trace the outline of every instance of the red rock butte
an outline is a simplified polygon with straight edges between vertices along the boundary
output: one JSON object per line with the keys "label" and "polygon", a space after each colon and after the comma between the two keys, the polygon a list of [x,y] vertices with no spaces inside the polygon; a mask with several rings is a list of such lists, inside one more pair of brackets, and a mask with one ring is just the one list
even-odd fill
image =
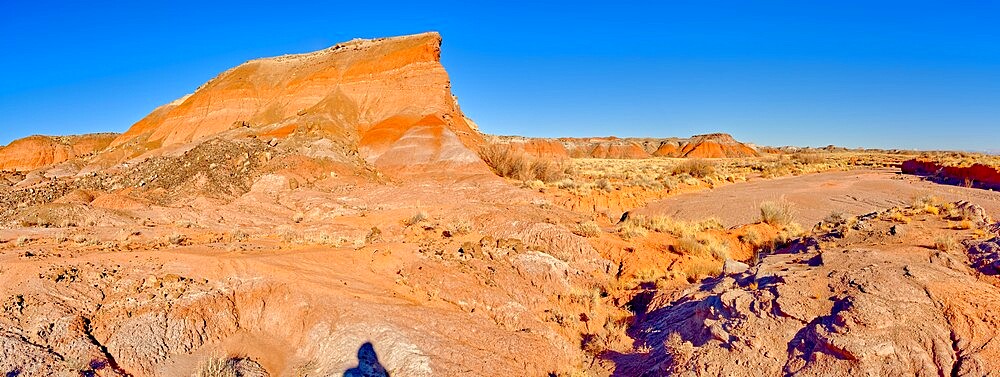
{"label": "red rock butte", "polygon": [[138,122],[111,143],[111,148],[122,150],[117,156],[132,157],[153,149],[190,142],[236,129],[247,128],[257,136],[282,138],[297,132],[317,134],[344,144],[347,150],[360,152],[363,158],[381,168],[420,164],[441,164],[482,165],[473,150],[483,140],[474,124],[464,116],[451,92],[449,77],[440,62],[441,36],[435,32],[415,35],[368,40],[355,40],[310,53],[251,60],[227,71],[209,81],[191,94],[160,107]]}

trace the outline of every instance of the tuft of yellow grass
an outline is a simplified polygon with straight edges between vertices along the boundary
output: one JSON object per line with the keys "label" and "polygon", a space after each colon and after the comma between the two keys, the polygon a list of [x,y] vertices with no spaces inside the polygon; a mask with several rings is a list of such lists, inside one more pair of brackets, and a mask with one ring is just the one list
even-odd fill
{"label": "tuft of yellow grass", "polygon": [[779,201],[766,201],[760,204],[760,221],[776,227],[783,227],[793,222],[794,218],[794,212],[792,208],[792,204],[786,201],[783,200]]}
{"label": "tuft of yellow grass", "polygon": [[587,221],[585,222],[579,223],[573,233],[584,237],[591,238],[596,237],[600,235],[602,231],[600,227],[596,222],[592,221]]}

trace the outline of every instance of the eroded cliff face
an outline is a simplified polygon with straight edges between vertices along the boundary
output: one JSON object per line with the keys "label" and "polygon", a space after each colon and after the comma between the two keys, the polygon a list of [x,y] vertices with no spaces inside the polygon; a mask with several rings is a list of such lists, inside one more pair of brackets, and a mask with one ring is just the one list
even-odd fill
{"label": "eroded cliff face", "polygon": [[[191,94],[159,108],[134,125],[112,143],[117,158],[134,157],[151,150],[190,142],[225,133],[243,134],[270,139],[302,134],[316,135],[334,141],[348,154],[359,153],[364,160],[388,169],[401,166],[437,164],[478,168],[481,162],[473,151],[483,138],[464,116],[451,92],[449,77],[440,62],[441,37],[435,32],[415,35],[369,40],[354,40],[317,52],[252,60],[227,71],[208,82]],[[419,148],[420,158],[405,158]]]}
{"label": "eroded cliff face", "polygon": [[68,160],[73,158],[98,152],[106,148],[118,135],[111,133],[102,133],[100,134],[93,134],[57,137],[36,135],[17,140],[4,147],[0,147],[0,170],[27,171]]}

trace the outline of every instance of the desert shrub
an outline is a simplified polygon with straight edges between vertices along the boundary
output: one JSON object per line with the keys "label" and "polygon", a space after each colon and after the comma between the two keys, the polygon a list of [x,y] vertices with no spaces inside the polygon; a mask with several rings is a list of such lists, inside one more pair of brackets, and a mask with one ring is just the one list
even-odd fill
{"label": "desert shrub", "polygon": [[972,229],[974,225],[972,221],[965,219],[967,220],[962,220],[954,224],[952,228],[954,229],[961,230],[965,230]]}
{"label": "desert shrub", "polygon": [[595,182],[596,188],[607,192],[613,191],[614,188],[608,180],[604,178],[600,179]]}
{"label": "desert shrub", "polygon": [[534,179],[546,182],[553,182],[563,178],[569,171],[573,171],[572,165],[565,166],[553,161],[538,159],[531,160],[525,153],[512,149],[509,145],[491,144],[480,149],[479,155],[495,174],[500,176],[524,181]]}
{"label": "desert shrub", "polygon": [[794,221],[789,223],[785,224],[783,228],[778,233],[776,237],[771,243],[776,247],[779,245],[786,245],[794,239],[803,236],[805,232],[802,226]]}
{"label": "desert shrub", "polygon": [[200,364],[195,374],[195,377],[238,377],[239,374],[233,362],[227,358],[211,357]]}
{"label": "desert shrub", "polygon": [[530,163],[530,175],[535,179],[544,182],[553,182],[563,178],[565,174],[565,169],[557,163],[552,161],[537,159]]}
{"label": "desert shrub", "polygon": [[794,218],[794,212],[791,203],[782,200],[780,201],[766,201],[760,204],[760,220],[763,222],[776,227],[783,227],[793,222]]}
{"label": "desert shrub", "polygon": [[838,225],[843,224],[847,222],[847,219],[842,211],[834,211],[829,214],[823,219],[823,223],[834,225]]}
{"label": "desert shrub", "polygon": [[419,211],[413,215],[409,218],[408,218],[403,221],[404,225],[408,226],[412,226],[420,223],[427,220],[429,216],[425,211]]}
{"label": "desert shrub", "polygon": [[955,250],[959,248],[959,243],[949,236],[941,236],[935,239],[934,248],[941,251],[948,251]]}
{"label": "desert shrub", "polygon": [[497,144],[490,144],[483,147],[480,151],[480,156],[487,165],[499,176],[516,179],[523,179],[528,171],[530,166],[525,155],[510,148],[509,146]]}
{"label": "desert shrub", "polygon": [[673,172],[674,175],[678,175],[687,174],[696,178],[705,178],[715,173],[716,169],[715,165],[711,162],[701,159],[690,159],[681,163],[674,167]]}
{"label": "desert shrub", "polygon": [[888,218],[893,221],[904,224],[908,223],[912,220],[902,212],[895,209],[889,212]]}
{"label": "desert shrub", "polygon": [[911,204],[912,208],[923,208],[927,206],[936,206],[940,200],[938,198],[932,195],[923,195],[925,196],[914,197]]}
{"label": "desert shrub", "polygon": [[599,236],[601,233],[601,229],[597,223],[593,221],[586,221],[588,222],[579,223],[573,233],[585,237],[590,238]]}

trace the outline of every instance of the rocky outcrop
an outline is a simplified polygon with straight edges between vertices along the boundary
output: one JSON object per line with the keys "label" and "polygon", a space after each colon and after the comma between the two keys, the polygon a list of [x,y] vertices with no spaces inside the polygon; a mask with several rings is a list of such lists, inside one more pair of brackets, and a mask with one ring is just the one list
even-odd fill
{"label": "rocky outcrop", "polygon": [[230,69],[203,85],[193,93],[157,109],[134,125],[111,144],[120,151],[115,156],[125,158],[163,147],[191,142],[228,132],[240,133],[267,139],[289,137],[295,135],[312,135],[334,140],[347,155],[360,152],[362,158],[383,168],[435,164],[472,166],[486,170],[474,152],[482,139],[474,124],[465,118],[450,90],[450,81],[440,61],[441,38],[436,32],[370,40],[354,40],[317,52],[252,60]]}
{"label": "rocky outcrop", "polygon": [[93,134],[58,137],[36,135],[17,140],[4,147],[0,147],[0,170],[28,171],[68,160],[77,157],[91,154],[105,149],[118,135],[111,133],[102,133],[100,134]]}
{"label": "rocky outcrop", "polygon": [[[853,227],[817,238],[806,238],[762,259],[761,263],[745,271],[711,279],[678,294],[654,297],[635,328],[637,342],[653,347],[649,353],[609,356],[616,364],[616,375],[805,375],[812,376],[849,375],[987,376],[997,374],[1000,346],[996,341],[998,317],[990,305],[1000,299],[1000,290],[990,278],[981,278],[971,265],[963,250],[930,250],[901,225],[878,220],[878,213],[853,219]],[[926,233],[941,232],[942,219],[927,219]]]}
{"label": "rocky outcrop", "polygon": [[638,159],[654,157],[691,158],[734,158],[760,156],[759,152],[752,146],[737,141],[729,134],[715,133],[716,134],[698,135],[686,139],[676,138],[661,139],[604,137],[596,138],[564,138],[552,139],[511,136],[487,136],[490,143],[509,145],[513,149],[538,158],[596,158],[619,159]]}
{"label": "rocky outcrop", "polygon": [[970,166],[950,166],[930,160],[920,159],[912,159],[902,162],[901,169],[903,173],[923,176],[927,176],[946,183],[993,189],[1000,189],[1000,168],[977,163]]}

